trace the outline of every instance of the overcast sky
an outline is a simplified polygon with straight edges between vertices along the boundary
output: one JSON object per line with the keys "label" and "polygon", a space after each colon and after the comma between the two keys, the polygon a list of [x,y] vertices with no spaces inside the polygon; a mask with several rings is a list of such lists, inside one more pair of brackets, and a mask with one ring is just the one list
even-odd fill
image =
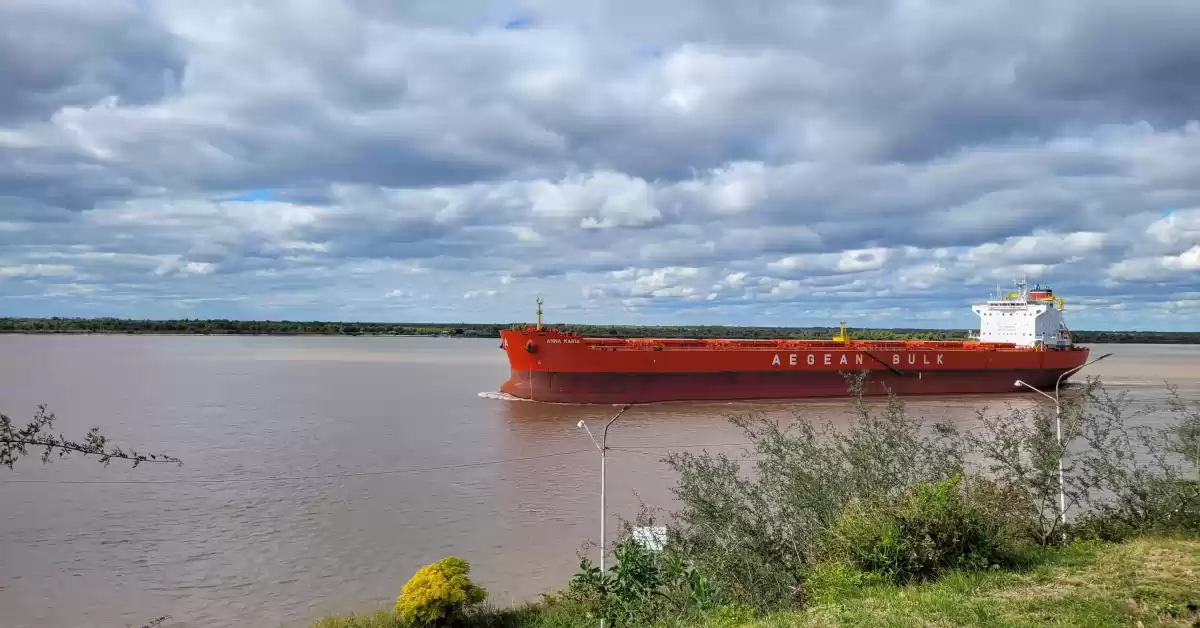
{"label": "overcast sky", "polygon": [[546,299],[547,321],[807,325],[966,327],[977,323],[969,307],[1023,273],[1067,299],[1069,327],[1200,330],[1200,3],[1195,0],[901,0],[543,0],[486,2],[470,0],[4,0],[0,5],[0,315],[507,322],[532,319],[536,295]]}

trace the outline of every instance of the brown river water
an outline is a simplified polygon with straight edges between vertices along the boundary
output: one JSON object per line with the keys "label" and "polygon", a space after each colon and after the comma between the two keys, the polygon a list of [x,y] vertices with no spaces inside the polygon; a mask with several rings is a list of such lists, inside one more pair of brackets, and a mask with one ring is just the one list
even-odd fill
{"label": "brown river water", "polygon": [[[223,626],[303,627],[321,614],[362,612],[393,603],[403,583],[422,565],[453,554],[471,561],[473,578],[489,590],[491,601],[503,605],[563,585],[576,568],[585,541],[599,539],[599,455],[577,423],[582,418],[597,433],[614,408],[553,405],[488,398],[507,376],[507,364],[496,340],[417,338],[287,338],[151,336],[0,336],[0,410],[22,426],[43,402],[57,415],[56,431],[72,438],[99,424],[114,442],[179,456],[185,466],[112,464],[107,467],[77,455],[43,464],[35,456],[20,460],[13,471],[0,467],[0,622],[5,628],[118,627],[170,614],[164,628]],[[668,508],[673,474],[659,459],[671,449],[739,451],[743,436],[725,420],[728,414],[761,411],[784,418],[796,411],[833,418],[845,413],[845,400],[751,403],[671,403],[631,408],[611,429],[608,467],[609,531],[618,515],[633,516],[639,501]],[[1112,350],[1113,356],[1086,369],[1141,399],[1162,400],[1165,380],[1178,384],[1186,397],[1200,398],[1200,346],[1093,346],[1093,357]],[[974,407],[1036,404],[1034,393],[984,397],[910,398],[908,408],[932,419],[972,420]]]}

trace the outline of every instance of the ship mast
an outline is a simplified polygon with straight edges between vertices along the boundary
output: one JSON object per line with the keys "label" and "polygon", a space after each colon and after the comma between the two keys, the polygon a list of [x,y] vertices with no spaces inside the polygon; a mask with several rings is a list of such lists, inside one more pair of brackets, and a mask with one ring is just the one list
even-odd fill
{"label": "ship mast", "polygon": [[836,342],[840,342],[848,344],[850,340],[846,332],[846,328],[844,319],[840,323],[840,331],[839,335],[835,336],[833,340]]}
{"label": "ship mast", "polygon": [[536,300],[537,306],[536,314],[537,316],[536,330],[541,331],[543,327],[542,319],[543,311],[542,309],[543,301],[539,296]]}

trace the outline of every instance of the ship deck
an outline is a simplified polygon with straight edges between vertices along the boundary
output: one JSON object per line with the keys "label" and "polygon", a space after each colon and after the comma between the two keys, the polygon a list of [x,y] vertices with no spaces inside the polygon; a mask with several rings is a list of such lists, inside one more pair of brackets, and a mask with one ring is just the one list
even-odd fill
{"label": "ship deck", "polygon": [[857,350],[876,351],[947,350],[1027,352],[1035,349],[1010,343],[988,343],[968,340],[960,341],[925,341],[909,340],[887,341],[857,340],[842,342],[827,340],[751,339],[672,339],[638,338],[574,337],[565,336],[561,338],[571,338],[586,346],[601,350],[616,351],[669,351],[760,350]]}

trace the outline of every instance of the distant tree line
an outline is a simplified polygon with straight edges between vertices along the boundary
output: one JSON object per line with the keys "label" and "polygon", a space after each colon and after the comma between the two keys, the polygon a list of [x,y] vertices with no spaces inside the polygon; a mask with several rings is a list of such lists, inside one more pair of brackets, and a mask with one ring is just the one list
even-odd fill
{"label": "distant tree line", "polygon": [[221,319],[144,320],[109,318],[53,318],[0,318],[0,333],[72,333],[237,335],[402,335],[497,337],[502,325],[482,325],[419,323],[379,323],[304,321],[248,321]]}
{"label": "distant tree line", "polygon": [[[245,335],[419,336],[440,336],[497,338],[500,330],[525,323],[504,324],[335,322],[323,321],[248,321],[221,319],[148,320],[109,318],[0,318],[0,333],[59,333]],[[672,337],[827,339],[837,334],[837,328],[826,327],[683,326],[647,326],[559,324],[558,328],[590,336],[611,337]],[[1200,332],[1116,331],[1073,331],[1071,336],[1079,343],[1200,344]],[[848,329],[852,338],[875,340],[958,340],[967,338],[967,329],[920,329],[916,328],[870,329]]]}

